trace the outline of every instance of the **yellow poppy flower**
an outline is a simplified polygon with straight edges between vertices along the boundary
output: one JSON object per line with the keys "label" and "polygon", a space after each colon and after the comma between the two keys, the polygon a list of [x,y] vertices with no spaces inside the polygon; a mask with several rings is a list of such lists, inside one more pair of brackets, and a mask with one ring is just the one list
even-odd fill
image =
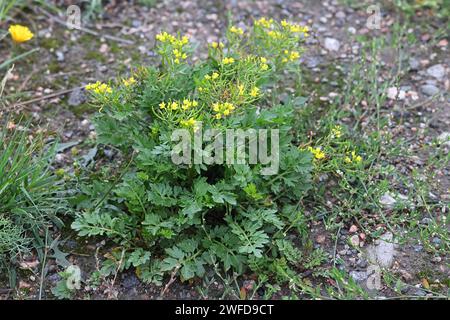
{"label": "yellow poppy flower", "polygon": [[32,33],[28,27],[20,25],[11,25],[9,28],[9,32],[12,38],[15,43],[20,43],[28,41],[33,38],[34,34]]}

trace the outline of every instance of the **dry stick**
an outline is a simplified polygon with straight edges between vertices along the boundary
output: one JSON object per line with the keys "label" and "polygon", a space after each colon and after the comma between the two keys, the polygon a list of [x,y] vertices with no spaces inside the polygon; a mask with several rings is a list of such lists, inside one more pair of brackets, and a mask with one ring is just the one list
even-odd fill
{"label": "dry stick", "polygon": [[60,91],[44,96],[36,98],[26,101],[15,104],[14,107],[27,105],[33,103],[48,99],[52,98],[69,93],[75,90],[83,88],[84,87],[74,87],[76,88],[67,89]]}
{"label": "dry stick", "polygon": [[170,279],[162,291],[161,290],[160,297],[162,298],[170,286],[175,280],[176,274],[177,274],[180,267],[179,264],[173,271]]}
{"label": "dry stick", "polygon": [[[79,26],[78,28],[78,26],[74,29],[96,36],[104,37],[106,39],[131,45],[135,44],[135,42],[133,41],[109,35],[99,34],[98,32]],[[54,21],[64,26],[67,26],[67,22],[60,19],[59,18],[52,15],[40,7],[36,8],[49,18]]]}

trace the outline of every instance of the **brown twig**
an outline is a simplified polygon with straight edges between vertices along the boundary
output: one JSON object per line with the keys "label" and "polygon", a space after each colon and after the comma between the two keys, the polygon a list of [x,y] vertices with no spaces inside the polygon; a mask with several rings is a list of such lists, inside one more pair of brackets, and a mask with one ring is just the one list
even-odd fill
{"label": "brown twig", "polygon": [[170,279],[161,292],[160,295],[161,299],[163,297],[165,293],[173,282],[175,281],[176,274],[177,274],[180,267],[179,264],[173,271]]}
{"label": "brown twig", "polygon": [[83,88],[84,87],[74,87],[76,88],[67,89],[60,91],[44,96],[36,98],[26,101],[15,104],[14,107],[22,106],[37,102],[48,99],[52,98],[69,93],[75,90]]}
{"label": "brown twig", "polygon": [[[106,39],[131,45],[135,44],[135,42],[131,40],[124,39],[119,37],[108,35],[103,34],[99,34],[98,32],[80,26],[75,29],[95,36],[103,37]],[[67,26],[67,23],[59,18],[52,15],[50,13],[39,7],[36,8],[49,18],[55,22],[64,26]]]}

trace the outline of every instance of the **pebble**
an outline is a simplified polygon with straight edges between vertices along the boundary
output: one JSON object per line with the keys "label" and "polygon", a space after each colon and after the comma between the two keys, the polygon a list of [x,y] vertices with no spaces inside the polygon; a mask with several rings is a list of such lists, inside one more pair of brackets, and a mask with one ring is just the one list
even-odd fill
{"label": "pebble", "polygon": [[435,263],[438,263],[442,261],[442,258],[440,256],[436,256],[432,258],[431,261]]}
{"label": "pebble", "polygon": [[410,71],[411,70],[418,70],[420,66],[420,61],[415,58],[411,57],[409,60]]}
{"label": "pebble", "polygon": [[450,146],[450,132],[444,132],[440,134],[437,139],[439,143],[449,146]]}
{"label": "pebble", "polygon": [[421,92],[426,95],[429,96],[433,96],[439,93],[439,88],[438,88],[434,85],[431,84],[421,85]]}
{"label": "pebble", "polygon": [[85,102],[86,100],[86,96],[84,92],[81,88],[79,88],[72,91],[69,96],[68,102],[69,106],[78,106]]}
{"label": "pebble", "polygon": [[363,271],[351,271],[349,274],[355,281],[360,282],[365,281],[367,278],[368,277],[367,272]]}
{"label": "pebble", "polygon": [[325,38],[324,45],[325,49],[326,49],[329,51],[338,51],[340,47],[340,42],[337,40],[333,38]]}
{"label": "pebble", "polygon": [[427,74],[437,79],[440,79],[444,77],[445,73],[445,69],[443,65],[442,64],[438,64],[433,66],[432,66],[427,69]]}
{"label": "pebble", "polygon": [[338,11],[335,16],[337,17],[335,18],[341,19],[345,19],[346,17],[346,16],[345,12],[341,11]]}
{"label": "pebble", "polygon": [[387,191],[380,199],[379,201],[382,206],[388,209],[392,209],[394,206],[396,202],[396,201]]}
{"label": "pebble", "polygon": [[350,238],[350,242],[353,246],[358,247],[360,243],[360,240],[358,235],[354,235]]}
{"label": "pebble", "polygon": [[393,241],[394,240],[393,235],[390,231],[381,236],[379,240],[377,245],[373,245],[367,248],[367,254],[370,261],[379,265],[380,267],[387,268],[391,266],[394,260],[395,251],[395,247]]}

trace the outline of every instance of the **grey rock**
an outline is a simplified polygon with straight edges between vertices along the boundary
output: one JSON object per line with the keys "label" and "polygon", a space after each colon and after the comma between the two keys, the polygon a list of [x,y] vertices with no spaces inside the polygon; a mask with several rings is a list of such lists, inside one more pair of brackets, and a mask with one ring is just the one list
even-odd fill
{"label": "grey rock", "polygon": [[363,271],[351,271],[349,274],[355,281],[360,282],[365,281],[367,278],[368,277],[367,272]]}
{"label": "grey rock", "polygon": [[128,273],[123,276],[122,285],[127,289],[129,289],[137,287],[140,283],[139,279],[138,279],[134,273]]}
{"label": "grey rock", "polygon": [[434,85],[431,84],[421,85],[421,92],[426,95],[429,96],[433,96],[439,93],[439,88],[438,88]]}
{"label": "grey rock", "polygon": [[340,47],[340,43],[337,39],[331,38],[325,38],[324,45],[324,47],[329,51],[338,51]]}
{"label": "grey rock", "polygon": [[442,64],[438,64],[433,66],[432,66],[427,69],[427,73],[435,78],[440,79],[444,77],[445,75],[445,69],[443,65]]}
{"label": "grey rock", "polygon": [[419,60],[413,57],[412,56],[409,60],[409,64],[410,70],[418,70],[420,66],[420,64]]}
{"label": "grey rock", "polygon": [[85,102],[86,100],[86,96],[83,90],[81,89],[76,89],[70,93],[68,101],[69,106],[77,106]]}
{"label": "grey rock", "polygon": [[437,139],[440,144],[443,144],[450,147],[450,132],[444,132],[440,134]]}
{"label": "grey rock", "polygon": [[336,18],[341,19],[345,19],[346,17],[346,16],[345,12],[341,11],[338,11],[336,14]]}
{"label": "grey rock", "polygon": [[63,62],[65,60],[65,56],[63,52],[58,50],[55,53],[56,57],[58,62]]}
{"label": "grey rock", "polygon": [[379,201],[380,203],[384,208],[391,209],[395,206],[396,200],[392,197],[390,193],[386,192],[380,199]]}
{"label": "grey rock", "polygon": [[419,252],[423,251],[423,246],[419,245],[414,245],[413,248],[415,252]]}
{"label": "grey rock", "polygon": [[392,264],[394,260],[395,251],[395,247],[393,235],[391,232],[387,232],[380,237],[378,244],[369,246],[367,249],[367,254],[368,258],[371,263],[377,264],[381,267],[385,268],[389,268]]}

